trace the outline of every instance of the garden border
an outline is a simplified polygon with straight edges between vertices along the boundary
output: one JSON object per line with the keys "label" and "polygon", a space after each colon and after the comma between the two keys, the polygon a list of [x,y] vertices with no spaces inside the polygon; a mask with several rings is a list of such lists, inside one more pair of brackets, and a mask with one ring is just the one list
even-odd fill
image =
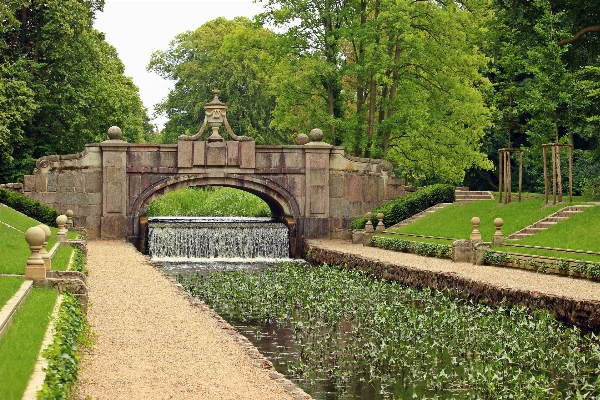
{"label": "garden border", "polygon": [[313,242],[307,242],[305,246],[307,250],[305,257],[310,263],[320,264],[324,263],[367,271],[380,278],[394,280],[406,285],[421,288],[427,287],[437,290],[449,289],[458,296],[468,298],[474,301],[482,301],[491,306],[503,304],[510,306],[523,305],[529,308],[545,308],[554,315],[557,320],[583,328],[595,331],[600,331],[600,301],[586,300],[580,300],[556,295],[546,294],[536,291],[497,286],[492,284],[463,277],[453,272],[441,272],[417,269],[412,267],[364,258],[360,256],[322,248]]}

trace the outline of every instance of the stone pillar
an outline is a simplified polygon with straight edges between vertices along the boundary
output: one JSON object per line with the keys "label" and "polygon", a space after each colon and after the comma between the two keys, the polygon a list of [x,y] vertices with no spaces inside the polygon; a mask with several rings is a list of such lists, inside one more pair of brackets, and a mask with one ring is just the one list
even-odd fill
{"label": "stone pillar", "polygon": [[378,232],[383,232],[385,229],[385,227],[383,222],[384,214],[382,213],[378,213],[377,216],[378,222],[375,231]]}
{"label": "stone pillar", "polygon": [[453,258],[452,258],[454,262],[466,262],[470,263],[474,262],[474,243],[470,240],[457,240],[453,242]]}
{"label": "stone pillar", "polygon": [[56,218],[56,222],[59,229],[58,230],[56,235],[56,239],[58,242],[62,242],[67,240],[68,239],[67,235],[68,231],[67,232],[66,226],[67,220],[68,220],[66,215],[60,215]]}
{"label": "stone pillar", "polygon": [[44,241],[40,250],[40,253],[45,265],[46,271],[52,270],[51,269],[51,259],[50,255],[47,251],[46,247],[49,240],[51,236],[51,232],[48,226],[44,224],[37,225],[44,231],[45,236]]}
{"label": "stone pillar", "polygon": [[480,223],[480,218],[478,217],[473,217],[471,220],[471,225],[472,223],[474,229],[473,230],[470,236],[470,240],[473,241],[482,241],[482,237],[480,232],[478,229],[478,227]]}
{"label": "stone pillar", "polygon": [[492,239],[492,243],[496,245],[501,244],[503,243],[504,239],[504,237],[501,231],[501,229],[503,225],[503,221],[501,218],[497,218],[494,220],[494,224],[496,228],[496,230],[494,234]]}
{"label": "stone pillar", "polygon": [[323,132],[319,129],[313,129],[310,134],[311,142],[304,144],[306,179],[304,236],[307,238],[329,238],[329,165],[330,153],[333,146],[319,141],[323,138]]}
{"label": "stone pillar", "polygon": [[109,130],[109,139],[101,143],[103,176],[102,177],[103,184],[101,228],[101,239],[118,239],[125,238],[127,234],[127,222],[126,213],[128,188],[127,185],[127,172],[126,168],[128,144],[120,139],[121,130],[117,127],[111,127]]}
{"label": "stone pillar", "polygon": [[73,218],[74,212],[70,209],[66,211],[65,215],[66,215],[68,219],[66,225],[66,229],[68,230],[72,229],[74,225],[73,220]]}
{"label": "stone pillar", "polygon": [[45,238],[45,233],[43,229],[38,226],[35,226],[28,229],[25,234],[25,238],[32,253],[31,254],[26,263],[24,274],[25,274],[25,279],[36,280],[46,278],[46,269],[43,258],[40,253],[40,249],[42,248]]}
{"label": "stone pillar", "polygon": [[490,243],[482,242],[478,242],[474,244],[474,259],[473,263],[476,265],[484,265],[483,256],[485,252],[491,248],[491,244]]}

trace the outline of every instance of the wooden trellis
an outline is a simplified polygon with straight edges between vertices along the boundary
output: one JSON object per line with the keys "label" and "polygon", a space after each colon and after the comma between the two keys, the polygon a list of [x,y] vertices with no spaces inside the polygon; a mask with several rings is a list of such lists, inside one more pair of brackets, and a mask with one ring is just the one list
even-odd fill
{"label": "wooden trellis", "polygon": [[522,177],[523,173],[522,166],[522,162],[523,156],[522,149],[512,148],[503,148],[499,150],[499,203],[503,203],[503,197],[504,199],[504,204],[510,203],[512,200],[512,178],[511,155],[512,152],[519,152],[519,176],[518,197],[518,201],[521,202],[522,192]]}
{"label": "wooden trellis", "polygon": [[550,143],[548,144],[543,144],[544,173],[545,193],[545,203],[548,204],[549,200],[549,187],[550,185],[547,166],[547,148],[551,146],[552,164],[552,182],[553,204],[557,204],[557,191],[558,193],[558,202],[561,203],[563,202],[561,166],[560,153],[560,147],[568,147],[569,177],[569,201],[572,202],[572,186],[573,188],[572,179],[572,155],[573,147],[571,144],[557,143]]}

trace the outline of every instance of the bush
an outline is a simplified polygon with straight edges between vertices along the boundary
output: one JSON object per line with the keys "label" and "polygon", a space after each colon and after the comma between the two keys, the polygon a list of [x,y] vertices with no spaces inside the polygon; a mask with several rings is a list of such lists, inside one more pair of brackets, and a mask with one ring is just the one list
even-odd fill
{"label": "bush", "polygon": [[[444,184],[437,184],[422,188],[412,193],[401,196],[378,207],[374,210],[372,221],[375,227],[377,222],[376,213],[384,213],[383,223],[386,228],[396,224],[403,220],[421,212],[428,208],[440,203],[451,203],[455,201],[455,190],[452,185]],[[351,220],[351,229],[364,229],[368,218],[362,217]]]}
{"label": "bush", "polygon": [[21,194],[0,188],[0,202],[46,225],[56,227],[56,219],[60,214],[60,212],[39,202]]}
{"label": "bush", "polygon": [[448,258],[452,258],[452,246],[446,245],[427,243],[413,241],[409,241],[396,238],[388,238],[373,236],[370,241],[373,246],[388,250],[403,252],[407,252],[429,257]]}

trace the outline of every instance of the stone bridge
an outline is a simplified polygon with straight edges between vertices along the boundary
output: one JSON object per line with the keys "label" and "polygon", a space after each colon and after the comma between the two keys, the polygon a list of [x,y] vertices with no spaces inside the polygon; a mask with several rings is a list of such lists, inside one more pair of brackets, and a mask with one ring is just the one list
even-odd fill
{"label": "stone bridge", "polygon": [[342,147],[335,147],[320,141],[320,135],[311,134],[314,140],[300,145],[274,146],[261,146],[252,141],[180,141],[174,145],[131,144],[115,138],[96,144],[89,144],[80,154],[47,156],[38,159],[33,175],[25,175],[22,192],[26,195],[61,211],[73,210],[77,226],[85,228],[89,238],[115,239],[124,237],[136,244],[144,234],[139,221],[152,201],[167,192],[190,186],[223,186],[241,189],[255,194],[268,204],[274,217],[285,223],[290,231],[291,255],[300,255],[304,238],[330,238],[348,231],[351,219],[373,210],[377,206],[404,193],[404,182],[394,177],[391,164],[383,160],[361,159],[348,156]]}

